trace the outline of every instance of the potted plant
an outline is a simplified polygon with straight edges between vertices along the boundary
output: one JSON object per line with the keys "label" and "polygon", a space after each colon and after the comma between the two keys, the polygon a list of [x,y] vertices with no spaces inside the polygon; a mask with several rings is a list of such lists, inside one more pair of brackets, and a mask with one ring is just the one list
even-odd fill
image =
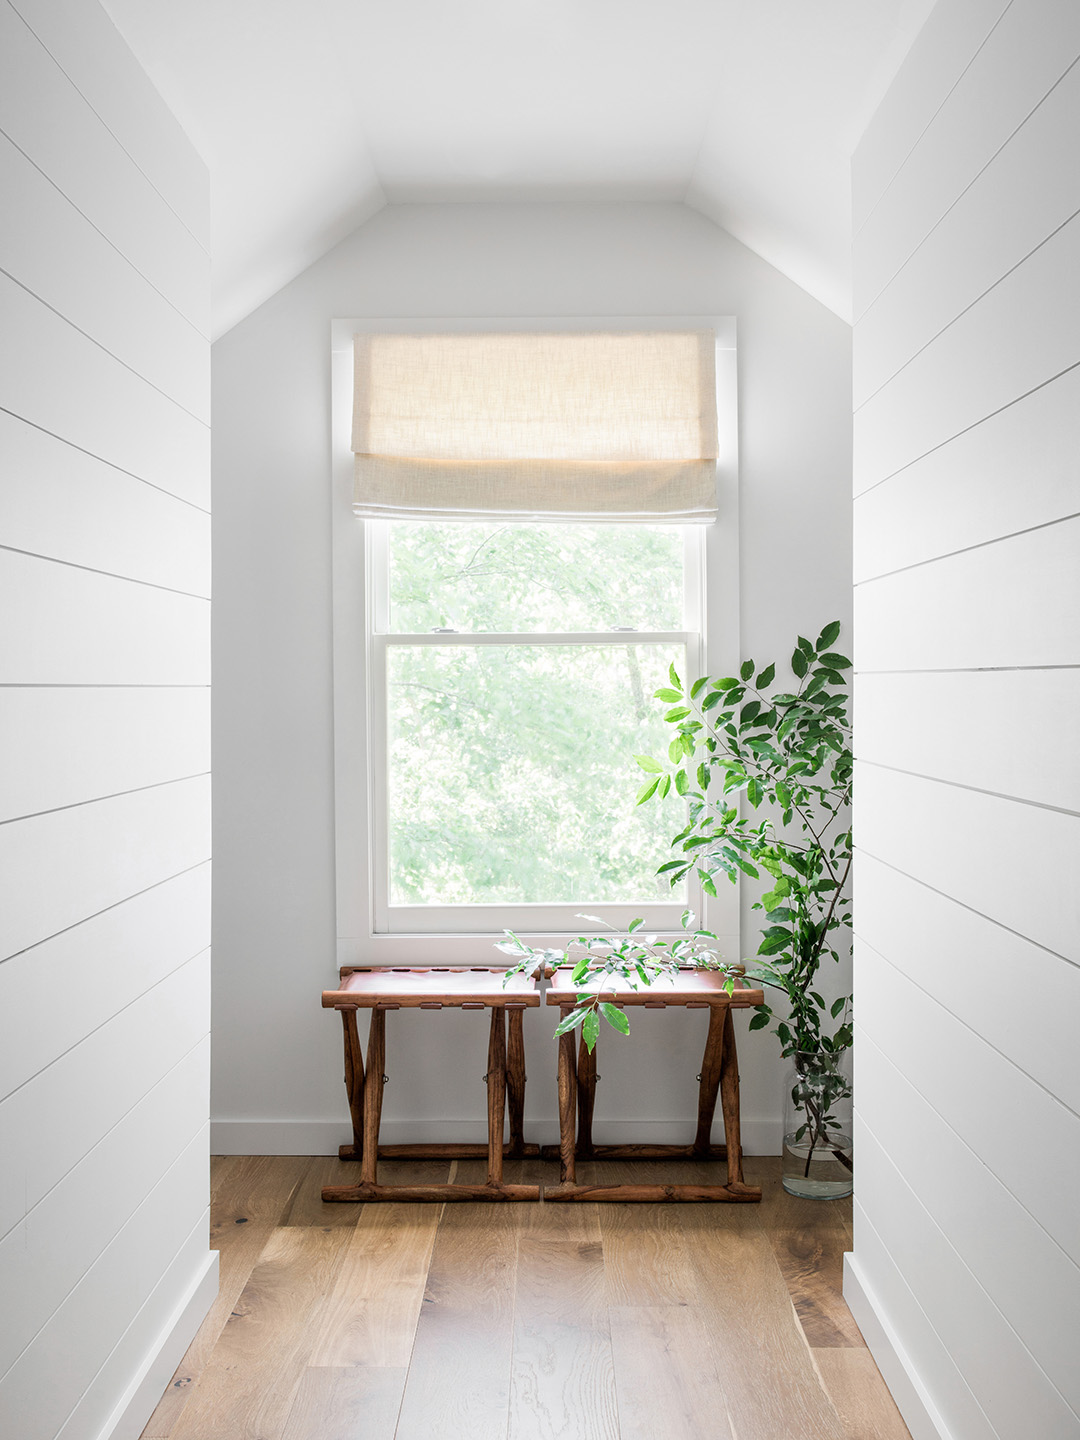
{"label": "potted plant", "polygon": [[[787,1013],[774,1025],[784,1055],[793,1065],[786,1087],[784,1186],[796,1194],[828,1196],[851,1192],[850,1084],[844,1069],[852,1039],[850,994],[825,1002],[817,975],[825,960],[840,961],[837,944],[850,925],[852,751],[845,673],[851,662],[832,648],[841,634],[839,621],[826,625],[814,643],[800,636],[791,657],[794,689],[778,688],[775,665],[744,661],[737,676],[698,679],[685,688],[674,670],[656,697],[670,704],[665,717],[674,729],[666,765],[646,755],[636,759],[648,776],[638,795],[639,805],[673,792],[687,800],[688,819],[671,844],[682,854],[661,867],[674,884],[693,870],[707,893],[715,894],[718,877],[768,877],[768,887],[754,906],[766,915],[758,951],[748,967],[748,977],[784,994]],[[773,1017],[766,1005],[751,1019],[751,1028],[763,1028]],[[740,808],[739,795],[745,795],[750,812]]]}

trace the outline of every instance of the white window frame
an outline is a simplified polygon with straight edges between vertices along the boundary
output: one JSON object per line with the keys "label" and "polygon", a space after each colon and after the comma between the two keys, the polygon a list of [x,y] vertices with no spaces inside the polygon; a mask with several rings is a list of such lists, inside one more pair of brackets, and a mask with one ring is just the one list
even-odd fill
{"label": "white window frame", "polygon": [[[448,907],[390,907],[387,902],[386,845],[379,840],[386,804],[385,657],[387,643],[466,645],[508,643],[647,643],[667,640],[688,646],[689,673],[733,673],[739,659],[735,321],[729,317],[620,317],[503,317],[337,320],[332,323],[332,488],[334,644],[336,894],[338,964],[499,963],[492,942],[509,926],[538,944],[560,945],[587,926],[573,917],[583,909],[618,926],[641,914],[660,932],[677,926],[682,902]],[[685,526],[686,618],[700,617],[700,628],[668,632],[513,635],[467,634],[386,637],[385,521],[362,521],[353,512],[353,459],[350,446],[353,387],[353,336],[357,333],[401,333],[588,330],[659,331],[707,328],[715,330],[720,455],[717,463],[719,521],[709,526]],[[703,896],[695,883],[689,901],[729,955],[739,954],[739,886],[724,884],[718,897]]]}

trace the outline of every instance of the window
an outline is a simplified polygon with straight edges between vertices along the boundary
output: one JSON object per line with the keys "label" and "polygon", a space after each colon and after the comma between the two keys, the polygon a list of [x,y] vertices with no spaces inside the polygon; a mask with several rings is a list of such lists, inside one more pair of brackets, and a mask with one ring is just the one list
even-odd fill
{"label": "window", "polygon": [[[335,679],[339,947],[342,961],[492,960],[491,941],[506,925],[540,938],[578,932],[581,911],[622,923],[641,913],[658,929],[674,927],[684,906],[700,907],[700,894],[672,892],[655,874],[677,826],[676,800],[635,808],[634,793],[645,778],[631,760],[634,753],[658,753],[668,739],[653,692],[665,682],[668,666],[699,674],[737,652],[733,441],[725,438],[719,456],[724,527],[653,521],[613,524],[552,518],[522,521],[515,513],[447,519],[439,507],[374,511],[392,517],[357,520],[350,505],[351,334],[363,332],[363,322],[338,322],[335,328]],[[718,381],[726,437],[734,433],[734,351],[720,344]],[[735,896],[709,901],[708,923],[719,932],[737,933]],[[702,326],[695,321],[620,322],[627,329]],[[707,656],[706,635],[717,612],[726,636]],[[719,576],[706,599],[705,575],[710,566]],[[544,322],[543,326],[597,326],[599,322]],[[379,320],[368,331],[392,331],[393,322]],[[428,328],[401,321],[404,333]]]}

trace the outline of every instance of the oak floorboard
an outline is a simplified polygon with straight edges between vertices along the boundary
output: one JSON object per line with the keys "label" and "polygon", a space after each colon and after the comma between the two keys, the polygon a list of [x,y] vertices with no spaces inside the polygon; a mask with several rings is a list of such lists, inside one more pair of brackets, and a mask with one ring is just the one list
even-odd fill
{"label": "oak floorboard", "polygon": [[685,1207],[678,1243],[693,1259],[699,1278],[698,1308],[703,1312],[719,1375],[724,1376],[732,1427],[739,1440],[846,1440],[838,1415],[823,1388],[766,1232],[757,1223],[743,1219],[741,1211],[733,1216],[727,1207]]}
{"label": "oak floorboard", "polygon": [[313,1327],[325,1305],[352,1235],[340,1229],[281,1227],[273,1231],[201,1375],[194,1384],[171,1440],[281,1440],[303,1374],[310,1362]]}
{"label": "oak floorboard", "polygon": [[729,1440],[733,1440],[726,1395],[717,1371],[700,1313],[683,1303],[659,1306],[614,1306],[609,1310],[621,1440]]}
{"label": "oak floorboard", "polygon": [[394,1440],[406,1373],[403,1368],[374,1368],[353,1366],[308,1368],[303,1373],[281,1440]]}
{"label": "oak floorboard", "polygon": [[509,1440],[568,1440],[571,1436],[599,1440],[620,1440],[609,1323],[604,1291],[604,1264],[602,1244],[596,1241],[578,1241],[523,1235],[519,1241],[515,1304]]}
{"label": "oak floorboard", "polygon": [[910,1440],[909,1432],[867,1348],[826,1347],[815,1350],[814,1355],[825,1385],[843,1423],[846,1440]]}
{"label": "oak floorboard", "polygon": [[[310,1362],[314,1366],[338,1367],[351,1365],[395,1368],[408,1366],[437,1230],[445,1207],[440,1204],[412,1204],[396,1202],[355,1207],[359,1215],[353,1228],[336,1232],[348,1238],[344,1258],[321,1319]],[[393,1162],[395,1183],[423,1183],[413,1177],[431,1162]]]}
{"label": "oak floorboard", "polygon": [[[509,1414],[513,1311],[519,1223],[518,1217],[528,1206],[465,1204],[447,1206],[434,1243],[395,1440],[505,1440]],[[483,1183],[486,1173],[485,1162],[459,1162],[457,1183]]]}
{"label": "oak floorboard", "polygon": [[142,1440],[169,1440],[177,1426],[191,1391],[209,1360],[260,1255],[289,1204],[311,1161],[306,1157],[217,1157],[225,1163],[212,1170],[211,1213],[209,1247],[219,1252],[219,1286],[217,1296],[142,1433]]}

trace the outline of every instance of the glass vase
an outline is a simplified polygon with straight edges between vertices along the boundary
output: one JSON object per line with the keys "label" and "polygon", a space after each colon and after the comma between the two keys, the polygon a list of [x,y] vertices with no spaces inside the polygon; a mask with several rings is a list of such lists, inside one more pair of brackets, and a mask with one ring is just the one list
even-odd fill
{"label": "glass vase", "polygon": [[799,1197],[821,1199],[837,1198],[851,1194],[853,1186],[852,1155],[852,1090],[850,1078],[850,1050],[834,1053],[823,1051],[800,1051],[791,1056],[792,1065],[787,1075],[785,1089],[782,1183],[785,1190]]}

